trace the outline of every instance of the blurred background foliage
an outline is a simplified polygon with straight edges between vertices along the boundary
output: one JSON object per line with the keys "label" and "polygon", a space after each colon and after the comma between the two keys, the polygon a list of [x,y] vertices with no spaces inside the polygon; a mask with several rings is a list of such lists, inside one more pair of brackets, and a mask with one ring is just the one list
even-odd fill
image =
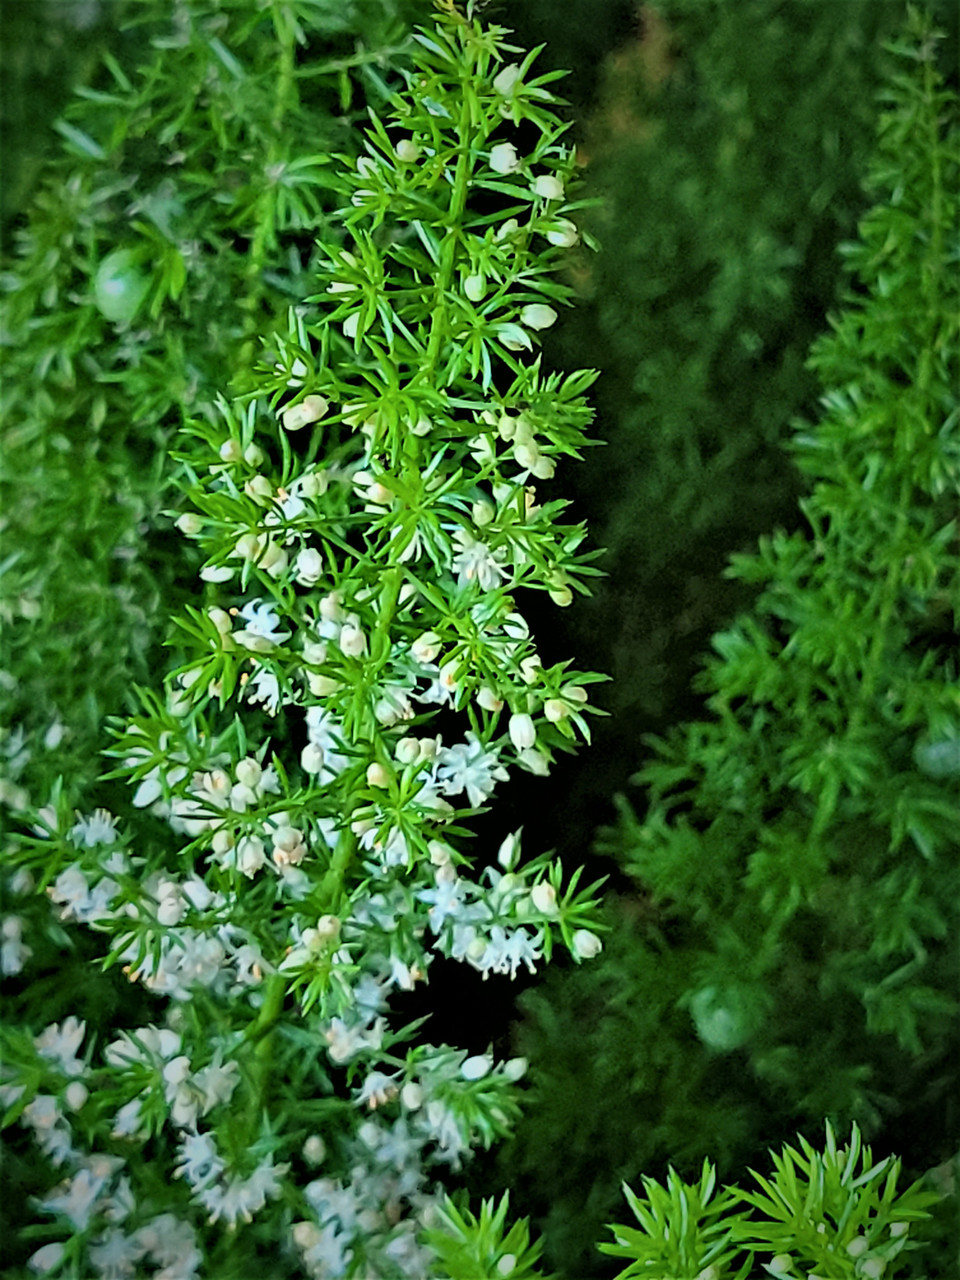
{"label": "blurred background foliage", "polygon": [[[578,864],[616,814],[613,794],[626,789],[640,814],[649,793],[629,782],[647,753],[641,739],[699,714],[705,697],[695,681],[714,634],[755,598],[757,586],[723,577],[727,558],[777,526],[798,529],[805,481],[783,448],[792,422],[816,419],[819,385],[805,358],[841,293],[840,243],[854,237],[888,58],[883,47],[904,24],[902,0],[563,0],[493,0],[483,12],[515,30],[520,45],[545,44],[541,65],[571,69],[565,84],[600,253],[582,253],[570,268],[581,302],[550,335],[546,354],[558,367],[596,366],[599,447],[561,479],[607,555],[597,595],[567,612],[555,648],[613,676],[593,749],[562,765],[554,779],[516,786],[504,802],[538,839]],[[255,124],[276,87],[275,34],[249,0],[192,0],[185,6],[138,0],[1,0],[2,228],[10,318],[2,339],[10,391],[6,432],[4,553],[30,551],[4,574],[6,668],[17,668],[17,687],[0,690],[25,738],[6,741],[8,779],[27,782],[30,764],[11,769],[24,742],[42,743],[81,786],[97,774],[98,724],[162,658],[159,645],[189,554],[163,531],[164,450],[181,413],[217,390],[223,354],[280,322],[290,300],[309,292],[310,243],[336,199],[318,166],[312,209],[281,208],[248,178],[264,171],[274,138]],[[514,1207],[546,1228],[549,1262],[569,1276],[604,1273],[593,1247],[606,1215],[620,1215],[618,1179],[712,1157],[725,1177],[792,1132],[799,1113],[780,1084],[748,1078],[738,1052],[717,1055],[699,1035],[683,995],[704,986],[697,942],[630,873],[631,816],[594,856],[593,870],[611,874],[610,935],[601,965],[556,976],[525,998],[516,1040],[531,1057],[535,1090],[516,1144],[502,1156],[499,1177],[515,1188]],[[291,157],[353,148],[352,126],[385,91],[390,62],[364,53],[396,46],[429,9],[426,0],[296,0],[310,36],[296,60],[328,59],[328,74],[300,81],[284,142]],[[478,1047],[507,1038],[514,988],[491,984],[464,997],[464,974],[437,968],[434,996],[448,987],[447,1035]],[[178,102],[193,98],[188,164],[175,166],[138,128],[168,90],[155,68],[172,20],[182,42],[164,47],[164,75],[180,76]],[[941,1077],[899,1130],[880,1129],[879,1148],[900,1144],[911,1177],[943,1155],[928,1129],[944,1123]],[[858,1090],[856,1055],[810,1026],[805,1074],[824,1080],[823,1112],[843,1080]],[[924,0],[946,35],[939,62],[956,83],[957,17],[954,0]],[[106,315],[95,286],[106,261],[136,304],[130,317]],[[242,55],[242,85],[225,61],[211,72],[210,39]],[[894,1062],[874,1119],[901,1110]],[[182,293],[160,268],[193,246]],[[121,100],[74,99],[74,85]],[[493,1169],[483,1165],[476,1186],[487,1194]],[[143,371],[131,403],[129,363]],[[65,332],[63,299],[77,302]],[[200,16],[184,39],[184,13]],[[68,352],[43,364],[38,351]],[[252,162],[232,163],[246,145]]]}

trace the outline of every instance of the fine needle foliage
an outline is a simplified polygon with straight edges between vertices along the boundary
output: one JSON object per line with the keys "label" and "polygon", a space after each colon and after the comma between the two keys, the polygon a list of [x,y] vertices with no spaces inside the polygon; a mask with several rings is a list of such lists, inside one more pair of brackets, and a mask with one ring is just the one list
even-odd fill
{"label": "fine needle foliage", "polygon": [[[139,713],[114,722],[113,773],[134,788],[130,805],[76,809],[69,785],[57,783],[8,853],[21,889],[43,890],[61,924],[101,939],[103,964],[121,970],[144,994],[135,1015],[98,1031],[70,1010],[52,1023],[26,991],[19,1022],[4,1029],[4,1119],[43,1153],[44,1184],[33,1201],[31,1272],[81,1279],[142,1273],[175,1276],[423,1277],[444,1272],[422,1230],[438,1220],[443,1174],[508,1131],[519,1109],[514,1087],[526,1064],[425,1041],[401,1006],[440,955],[488,977],[535,969],[560,942],[578,962],[598,954],[596,893],[546,854],[523,861],[519,830],[470,857],[468,826],[514,767],[540,776],[588,730],[590,673],[542,663],[520,608],[524,590],[539,590],[564,607],[591,572],[583,526],[567,523],[552,477],[586,442],[592,373],[544,374],[535,348],[570,292],[551,277],[578,236],[569,195],[574,165],[548,84],[506,34],[442,3],[434,26],[417,29],[403,90],[371,118],[360,157],[337,162],[343,204],[310,265],[310,297],[290,311],[286,332],[262,334],[262,360],[251,369],[243,342],[236,355],[247,389],[214,401],[201,398],[175,445],[186,510],[168,512],[200,552],[202,589],[176,616],[182,661],[156,688],[141,690]],[[146,272],[126,259],[127,307],[149,306]],[[531,1255],[522,1225],[506,1234],[518,1246],[498,1275],[526,1274]]]}
{"label": "fine needle foliage", "polygon": [[[903,36],[890,47],[898,66],[887,87],[869,188],[875,204],[842,252],[852,283],[843,309],[813,349],[811,364],[824,386],[821,423],[798,431],[792,449],[812,488],[801,506],[806,528],[763,538],[757,554],[735,557],[730,573],[761,590],[755,606],[714,639],[715,653],[699,683],[711,714],[650,743],[655,754],[638,777],[650,800],[642,818],[623,800],[620,821],[600,842],[636,880],[637,895],[623,903],[618,934],[599,964],[572,977],[561,999],[552,987],[528,1000],[534,1017],[522,1046],[538,1067],[537,1102],[514,1159],[531,1174],[531,1193],[549,1215],[548,1255],[582,1261],[598,1212],[611,1213],[614,1170],[629,1181],[670,1159],[687,1173],[715,1146],[724,1175],[796,1124],[857,1121],[870,1136],[895,1123],[916,1171],[947,1160],[956,1146],[958,912],[960,908],[960,721],[958,496],[960,492],[960,307],[957,95],[940,83],[930,22],[914,11]],[[570,1139],[558,1154],[553,1135],[562,1129]]]}
{"label": "fine needle foliage", "polygon": [[401,5],[390,0],[373,7],[306,3],[225,4],[215,0],[139,0],[117,57],[108,56],[95,82],[81,90],[58,125],[64,152],[50,165],[2,276],[3,424],[4,467],[0,483],[0,612],[5,630],[0,691],[0,803],[16,809],[39,803],[57,772],[78,796],[98,774],[103,716],[132,708],[131,686],[155,672],[169,615],[183,597],[176,579],[180,553],[159,517],[172,483],[167,448],[183,415],[249,375],[263,335],[285,325],[288,306],[308,293],[315,238],[338,200],[332,153],[355,147],[350,121],[365,98],[381,102],[389,90],[382,69],[404,34]]}
{"label": "fine needle foliage", "polygon": [[938,1197],[916,1184],[898,1194],[900,1162],[890,1157],[877,1161],[854,1125],[848,1146],[839,1147],[828,1123],[823,1153],[800,1137],[799,1151],[786,1145],[780,1155],[772,1154],[774,1169],[769,1177],[753,1173],[757,1189],[726,1188],[718,1192],[715,1167],[705,1160],[699,1181],[687,1184],[671,1169],[665,1186],[644,1176],[642,1198],[625,1186],[624,1193],[640,1227],[612,1226],[616,1242],[599,1245],[604,1254],[631,1260],[617,1280],[749,1280],[752,1276],[799,1280],[799,1276],[828,1280],[903,1276],[903,1263],[916,1244],[909,1239],[911,1228],[929,1216],[927,1209]]}

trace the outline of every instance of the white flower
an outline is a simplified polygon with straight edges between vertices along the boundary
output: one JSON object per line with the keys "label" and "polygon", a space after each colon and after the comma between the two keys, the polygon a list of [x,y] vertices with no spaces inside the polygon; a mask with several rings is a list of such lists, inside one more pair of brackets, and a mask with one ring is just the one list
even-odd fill
{"label": "white flower", "polygon": [[511,716],[508,727],[510,739],[517,751],[523,750],[532,747],[536,740],[536,731],[533,719],[528,713],[516,713]]}
{"label": "white flower", "polygon": [[591,931],[584,929],[580,929],[573,934],[571,951],[577,960],[588,960],[594,958],[602,949],[601,939]]}
{"label": "white flower", "polygon": [[520,965],[525,964],[531,974],[535,972],[535,961],[540,958],[541,953],[536,946],[536,937],[521,929],[508,932],[502,926],[494,925],[482,954],[474,958],[468,951],[467,961],[486,976],[492,973],[508,974],[513,980]]}
{"label": "white flower", "polygon": [[2,923],[0,951],[0,972],[5,976],[12,976],[21,972],[26,962],[32,954],[32,949],[22,942],[23,922],[21,917],[14,915],[4,916]]}
{"label": "white flower", "polygon": [[61,1183],[59,1191],[45,1196],[41,1202],[47,1211],[65,1216],[77,1230],[84,1231],[89,1226],[95,1204],[112,1170],[112,1166],[108,1165],[98,1173],[89,1168],[80,1169],[75,1175]]}
{"label": "white flower", "polygon": [[520,65],[511,62],[503,67],[493,81],[493,87],[495,91],[505,97],[511,96],[515,87],[520,80],[521,72]]}
{"label": "white flower", "polygon": [[321,395],[308,395],[303,401],[282,411],[281,418],[284,428],[288,431],[295,431],[324,417],[328,410],[330,403]]}
{"label": "white flower", "polygon": [[277,1198],[281,1191],[281,1179],[288,1170],[288,1165],[273,1166],[272,1156],[267,1156],[247,1179],[232,1175],[224,1182],[208,1183],[199,1190],[196,1197],[208,1212],[210,1224],[222,1220],[231,1229],[235,1227],[239,1218],[249,1223],[255,1214],[263,1208],[267,1200]]}
{"label": "white flower", "polygon": [[575,223],[568,219],[558,218],[552,220],[545,232],[548,242],[558,247],[567,248],[575,246],[579,241],[579,233]]}
{"label": "white flower", "polygon": [[510,143],[501,143],[494,146],[491,150],[489,160],[490,167],[495,173],[506,175],[516,171],[520,166],[520,159],[515,147]]}
{"label": "white flower", "polygon": [[100,845],[111,845],[117,840],[116,820],[105,808],[99,808],[86,818],[77,813],[78,821],[70,831],[68,836],[76,847],[92,848]]}
{"label": "white flower", "polygon": [[555,915],[557,911],[557,897],[555,888],[548,881],[541,881],[532,888],[530,897],[536,910],[546,915]]}
{"label": "white flower", "polygon": [[488,1054],[469,1056],[462,1064],[460,1070],[461,1076],[468,1081],[474,1081],[484,1078],[490,1071],[493,1065],[492,1057]]}
{"label": "white flower", "polygon": [[76,1054],[83,1041],[86,1029],[85,1022],[72,1015],[66,1018],[62,1024],[55,1023],[48,1026],[34,1040],[34,1045],[38,1053],[47,1060],[56,1064],[63,1074],[71,1077],[81,1075],[84,1070],[84,1063]]}
{"label": "white flower", "polygon": [[487,751],[474,733],[468,732],[466,743],[443,749],[438,758],[437,777],[444,795],[456,795],[466,790],[470,806],[477,807],[492,794],[497,781],[505,781],[508,777],[507,771],[500,765],[495,751]]}
{"label": "white flower", "polygon": [[184,1177],[193,1189],[198,1189],[219,1178],[225,1167],[223,1160],[219,1155],[212,1135],[208,1133],[188,1132],[181,1137],[177,1166],[174,1171],[174,1177]]}
{"label": "white flower", "polygon": [[247,624],[244,628],[233,633],[233,639],[244,646],[257,652],[266,652],[290,637],[290,633],[280,629],[280,621],[275,612],[272,604],[258,598],[249,602],[238,612]]}
{"label": "white flower", "polygon": [[464,586],[476,581],[483,590],[493,590],[499,585],[499,579],[506,576],[500,562],[506,557],[503,548],[492,552],[487,544],[477,539],[467,530],[460,528],[454,532],[454,539],[461,547],[451,562],[451,568],[458,576],[458,586]]}
{"label": "white flower", "polygon": [[142,1103],[142,1097],[136,1097],[120,1108],[115,1116],[111,1136],[118,1138],[127,1137],[140,1137],[143,1120],[141,1111]]}
{"label": "white flower", "polygon": [[539,197],[550,200],[561,200],[564,196],[564,188],[562,182],[552,174],[545,174],[537,177],[533,184],[534,193]]}
{"label": "white flower", "polygon": [[319,581],[323,574],[323,559],[319,551],[311,547],[305,547],[299,552],[295,563],[296,567],[296,581],[302,586],[313,586]]}
{"label": "white flower", "polygon": [[464,905],[464,889],[461,881],[456,879],[448,882],[438,882],[436,888],[419,891],[416,896],[420,901],[430,904],[428,910],[429,925],[435,933],[439,933],[448,919],[456,919],[461,915]]}
{"label": "white flower", "polygon": [[523,307],[520,314],[521,323],[531,328],[538,330],[546,329],[555,323],[558,313],[551,307],[545,304],[533,303]]}
{"label": "white flower", "polygon": [[355,1099],[357,1105],[365,1105],[371,1110],[384,1105],[396,1098],[398,1094],[398,1087],[396,1083],[396,1076],[389,1076],[379,1071],[372,1071],[366,1077],[362,1087]]}
{"label": "white flower", "polygon": [[137,1262],[142,1259],[146,1251],[136,1234],[128,1236],[117,1227],[113,1227],[108,1233],[89,1245],[88,1250],[91,1261],[99,1276],[117,1280],[135,1276]]}
{"label": "white flower", "polygon": [[260,666],[247,682],[244,687],[244,695],[247,702],[252,705],[262,703],[265,713],[271,716],[276,716],[281,705],[287,702],[282,695],[278,677],[264,666]]}
{"label": "white flower", "polygon": [[65,1247],[62,1243],[52,1242],[42,1247],[33,1254],[28,1261],[29,1268],[39,1274],[45,1274],[57,1267],[63,1259]]}

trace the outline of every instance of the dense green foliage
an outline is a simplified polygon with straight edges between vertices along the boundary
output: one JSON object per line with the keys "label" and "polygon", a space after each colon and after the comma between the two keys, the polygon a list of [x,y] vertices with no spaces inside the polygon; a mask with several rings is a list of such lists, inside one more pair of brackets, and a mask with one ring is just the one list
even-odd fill
{"label": "dense green foliage", "polygon": [[540,1075],[517,1156],[549,1207],[547,1251],[583,1274],[598,1215],[611,1213],[617,1175],[630,1179],[670,1158],[688,1172],[705,1153],[717,1156],[724,1172],[790,1127],[825,1115],[910,1137],[914,1167],[943,1161],[957,1142],[956,944],[959,902],[960,758],[957,643],[960,572],[957,519],[960,472],[957,97],[937,82],[935,43],[916,29],[893,49],[899,67],[888,88],[869,188],[876,204],[843,254],[853,281],[831,332],[815,344],[810,364],[825,388],[820,425],[797,430],[791,451],[810,483],[802,530],[761,539],[759,553],[735,557],[730,574],[762,592],[753,608],[715,638],[716,653],[698,682],[711,714],[650,743],[656,753],[638,776],[650,799],[642,819],[623,801],[620,822],[601,842],[638,884],[602,961],[559,987],[553,981],[528,1001],[533,1021],[524,1043]]}
{"label": "dense green foliage", "polygon": [[200,0],[171,14],[166,3],[142,4],[137,10],[137,67],[126,70],[110,55],[94,87],[81,90],[60,125],[67,153],[51,163],[3,280],[4,424],[2,611],[5,623],[4,676],[0,697],[4,726],[3,796],[18,803],[62,772],[77,790],[99,772],[95,754],[101,717],[129,705],[130,684],[155,668],[167,612],[158,617],[159,598],[176,603],[173,556],[157,521],[169,473],[163,451],[180,417],[212,402],[228,368],[240,379],[259,351],[260,338],[283,322],[291,300],[302,297],[315,260],[312,237],[336,202],[329,163],[333,152],[352,149],[351,120],[368,95],[374,101],[387,90],[380,68],[403,33],[400,4],[234,6]]}
{"label": "dense green foliage", "polygon": [[686,1183],[671,1169],[665,1186],[645,1177],[642,1197],[625,1187],[625,1194],[639,1226],[614,1226],[615,1243],[601,1243],[603,1253],[631,1260],[618,1280],[750,1280],[761,1263],[765,1274],[781,1280],[805,1273],[842,1280],[903,1274],[903,1265],[917,1246],[908,1236],[939,1197],[916,1184],[897,1194],[901,1163],[890,1157],[876,1162],[869,1147],[864,1148],[855,1125],[848,1146],[840,1148],[828,1123],[823,1154],[800,1137],[799,1149],[787,1146],[773,1158],[774,1169],[769,1178],[754,1172],[756,1187],[746,1190],[731,1186],[717,1193],[716,1170],[706,1160],[697,1183]]}
{"label": "dense green foliage", "polygon": [[[591,833],[585,806],[602,822],[611,791],[635,769],[637,738],[699,711],[690,682],[711,635],[752,598],[750,586],[722,578],[724,559],[779,522],[795,522],[795,501],[805,481],[781,450],[792,418],[815,415],[817,384],[805,358],[839,292],[838,241],[850,237],[865,206],[861,183],[873,137],[875,106],[885,60],[883,41],[896,35],[906,7],[898,0],[736,0],[666,0],[643,6],[639,20],[628,5],[569,2],[559,23],[555,5],[533,0],[517,4],[517,19],[528,38],[548,40],[545,55],[567,66],[619,30],[626,39],[589,84],[583,68],[570,87],[579,93],[577,129],[588,193],[600,199],[588,222],[602,249],[581,262],[576,282],[585,301],[558,333],[552,352],[561,365],[584,360],[602,371],[597,393],[598,433],[607,445],[589,455],[579,483],[578,499],[606,549],[607,581],[569,617],[577,649],[613,676],[602,704],[614,714],[598,732],[597,749],[569,781],[577,801],[553,837],[574,856]],[[956,6],[947,0],[927,6],[956,24]],[[947,68],[956,57],[955,37],[941,55]]]}

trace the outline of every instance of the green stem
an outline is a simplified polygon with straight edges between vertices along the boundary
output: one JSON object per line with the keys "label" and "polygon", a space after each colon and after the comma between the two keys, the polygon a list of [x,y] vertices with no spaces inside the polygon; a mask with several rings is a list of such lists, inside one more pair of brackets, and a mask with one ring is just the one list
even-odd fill
{"label": "green stem", "polygon": [[249,368],[256,357],[260,307],[264,296],[264,277],[270,249],[276,237],[275,171],[284,164],[286,148],[281,146],[284,120],[297,98],[295,78],[295,33],[285,12],[271,0],[271,9],[279,49],[276,89],[270,123],[270,136],[263,164],[266,185],[256,203],[256,222],[247,257],[246,280],[246,294],[240,305],[245,313],[243,328],[245,338],[240,351],[240,368]]}
{"label": "green stem", "polygon": [[[433,310],[430,333],[424,368],[424,377],[429,380],[435,372],[446,330],[446,294],[452,285],[458,244],[460,237],[460,224],[466,207],[471,169],[470,158],[470,105],[465,93],[461,105],[458,129],[459,143],[457,163],[443,242],[441,246],[440,265],[435,291],[436,302]],[[467,74],[472,68],[472,61]]]}

